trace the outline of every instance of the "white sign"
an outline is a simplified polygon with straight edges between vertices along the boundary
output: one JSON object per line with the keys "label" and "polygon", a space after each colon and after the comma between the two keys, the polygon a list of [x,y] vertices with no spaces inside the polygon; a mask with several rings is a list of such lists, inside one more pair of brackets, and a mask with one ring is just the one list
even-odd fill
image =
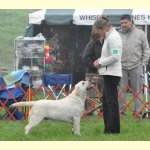
{"label": "white sign", "polygon": [[150,25],[150,9],[133,9],[132,15],[135,25]]}
{"label": "white sign", "polygon": [[93,25],[93,24],[97,18],[98,18],[102,15],[103,11],[103,9],[76,9],[73,15],[73,23],[77,25]]}

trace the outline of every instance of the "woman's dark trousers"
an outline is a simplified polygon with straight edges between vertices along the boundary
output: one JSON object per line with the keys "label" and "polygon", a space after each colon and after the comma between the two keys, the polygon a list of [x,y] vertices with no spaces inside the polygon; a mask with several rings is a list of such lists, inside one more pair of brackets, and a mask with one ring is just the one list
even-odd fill
{"label": "woman's dark trousers", "polygon": [[103,98],[102,101],[103,110],[104,126],[105,126],[104,131],[105,134],[114,133],[120,133],[120,117],[119,113],[118,98],[118,90],[117,88],[120,81],[120,77],[115,76],[111,76],[105,75],[107,76],[103,76],[104,80]]}

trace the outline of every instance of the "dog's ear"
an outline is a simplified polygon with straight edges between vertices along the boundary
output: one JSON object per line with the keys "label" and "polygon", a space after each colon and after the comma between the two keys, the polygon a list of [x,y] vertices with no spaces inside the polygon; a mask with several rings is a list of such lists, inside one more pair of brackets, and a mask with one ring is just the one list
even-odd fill
{"label": "dog's ear", "polygon": [[75,93],[77,96],[80,96],[80,90],[78,85],[75,90],[76,90]]}

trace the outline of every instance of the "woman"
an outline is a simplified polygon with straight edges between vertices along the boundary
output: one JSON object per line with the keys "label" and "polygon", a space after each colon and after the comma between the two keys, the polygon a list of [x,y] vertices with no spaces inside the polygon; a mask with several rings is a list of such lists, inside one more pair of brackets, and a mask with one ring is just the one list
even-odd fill
{"label": "woman", "polygon": [[91,37],[90,41],[86,44],[82,57],[83,60],[86,66],[86,68],[85,72],[88,73],[97,73],[97,69],[95,68],[93,63],[95,63],[93,62],[101,56],[101,51],[103,43],[103,37],[100,38],[100,36],[98,32],[97,32],[98,30],[93,26],[92,28]]}
{"label": "woman", "polygon": [[[86,44],[82,57],[84,63],[86,67],[85,69],[85,73],[92,73],[97,74],[97,70],[94,66],[94,61],[100,57],[101,56],[101,52],[104,39],[102,36],[101,38],[98,32],[97,32],[98,30],[93,26],[92,28],[91,37],[90,41]],[[93,89],[92,89],[88,91],[88,96],[90,97],[94,97],[95,95],[95,93]],[[85,109],[87,110],[89,109],[90,105],[90,104],[86,99],[85,104]],[[87,115],[93,115],[93,111],[88,110],[90,111]],[[99,89],[103,88],[101,84],[98,84]],[[100,111],[102,111],[101,109],[100,107]]]}
{"label": "woman", "polygon": [[119,114],[118,97],[118,90],[117,88],[120,81],[120,79],[122,75],[121,58],[122,52],[122,42],[121,38],[115,28],[111,26],[111,22],[110,21],[107,17],[104,16],[97,19],[94,24],[95,28],[97,28],[98,32],[100,36],[104,36],[104,44],[103,44],[101,57],[97,59],[94,63],[94,65],[98,70],[99,74],[103,76],[104,80],[103,97],[102,103],[103,107],[103,115],[105,128],[104,129],[104,133],[107,134],[116,134],[120,133],[120,118]]}

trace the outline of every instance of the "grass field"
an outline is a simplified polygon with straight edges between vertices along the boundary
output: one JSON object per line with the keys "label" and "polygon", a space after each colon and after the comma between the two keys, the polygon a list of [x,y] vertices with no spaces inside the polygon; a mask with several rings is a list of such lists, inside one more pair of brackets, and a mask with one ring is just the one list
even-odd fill
{"label": "grass field", "polygon": [[[123,119],[121,116],[121,133],[117,135],[107,135],[103,134],[103,127],[104,129],[103,119],[98,119],[100,120],[96,121],[97,115],[97,111],[95,111],[94,116],[90,116],[88,122],[84,117],[81,121],[81,136],[73,135],[71,131],[72,126],[71,125],[67,123],[57,122],[49,120],[44,120],[37,126],[32,129],[30,134],[26,136],[24,133],[24,128],[27,124],[27,120],[22,121],[24,122],[16,121],[12,121],[2,120],[0,123],[0,141],[150,141],[150,119],[143,119],[139,121],[137,118],[133,118],[133,116],[132,112],[128,109],[127,110],[127,114]],[[132,99],[132,95],[128,93],[128,101]],[[133,108],[133,103],[131,103],[129,107]],[[42,95],[38,94],[37,97],[41,96]],[[146,110],[143,110],[143,114],[144,112]]]}
{"label": "grass field", "polygon": [[0,68],[5,68],[9,70],[13,70],[14,68],[15,51],[14,50],[14,41],[16,37],[20,36],[24,36],[26,26],[28,25],[28,14],[35,11],[36,10],[22,9],[1,9],[0,12],[0,36],[1,34],[0,39]]}
{"label": "grass field", "polygon": [[26,120],[21,123],[22,122],[16,121],[17,122],[12,121],[8,122],[4,121],[0,123],[0,127],[1,131],[0,135],[0,141],[149,141],[150,139],[150,128],[149,119],[144,119],[140,121],[139,122],[136,118],[132,120],[132,116],[130,114],[123,118],[121,120],[121,133],[118,135],[107,135],[103,134],[103,120],[101,119],[96,122],[95,121],[95,117],[97,116],[90,117],[90,121],[87,121],[84,119],[81,120],[81,136],[73,135],[71,132],[71,125],[67,123],[58,122],[47,120],[42,121],[39,125],[32,129],[31,133],[30,134],[26,136],[24,133],[24,128],[27,123],[27,121]]}

